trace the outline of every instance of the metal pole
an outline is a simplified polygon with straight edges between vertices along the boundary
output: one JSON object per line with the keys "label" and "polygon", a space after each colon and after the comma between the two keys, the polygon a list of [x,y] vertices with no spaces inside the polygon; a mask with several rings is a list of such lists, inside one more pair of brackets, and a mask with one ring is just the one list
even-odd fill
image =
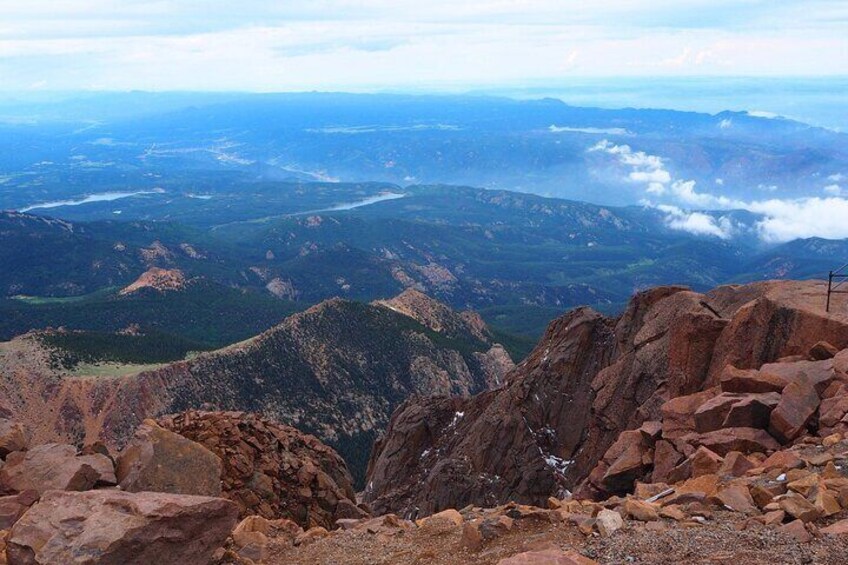
{"label": "metal pole", "polygon": [[833,277],[833,271],[829,272],[828,288],[827,297],[826,308],[826,312],[829,312],[831,293],[831,288]]}

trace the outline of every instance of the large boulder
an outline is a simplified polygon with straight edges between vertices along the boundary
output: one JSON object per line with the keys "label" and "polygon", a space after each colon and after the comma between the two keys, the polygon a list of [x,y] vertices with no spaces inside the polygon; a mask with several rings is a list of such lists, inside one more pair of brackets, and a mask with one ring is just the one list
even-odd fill
{"label": "large boulder", "polygon": [[0,487],[6,492],[18,492],[33,490],[41,494],[49,490],[85,491],[93,488],[97,485],[116,485],[113,463],[109,458],[101,454],[79,455],[75,446],[59,444],[45,444],[37,446],[26,452],[13,452],[7,456],[6,463],[0,471]]}
{"label": "large boulder", "polygon": [[225,499],[162,493],[129,493],[112,490],[82,492],[49,491],[20,518],[10,531],[7,541],[7,554],[10,564],[21,565],[52,563],[118,565],[161,563],[208,564],[215,550],[223,545],[236,523],[238,510],[233,503]]}
{"label": "large boulder", "polygon": [[117,478],[122,489],[129,492],[151,491],[208,496],[221,496],[222,461],[219,457],[203,446],[182,436],[161,427],[151,420],[146,420],[137,430],[134,436],[117,458]]}
{"label": "large boulder", "polygon": [[292,427],[280,425],[254,414],[238,412],[206,412],[190,411],[160,419],[159,424],[164,428],[200,444],[220,458],[223,464],[222,483],[222,495],[236,503],[240,516],[258,515],[268,519],[287,518],[306,528],[317,526],[329,529],[334,527],[336,519],[365,517],[367,513],[357,507],[351,476],[343,459],[333,450],[313,436],[302,433]]}
{"label": "large boulder", "polygon": [[28,445],[28,438],[24,427],[21,423],[0,417],[0,458],[5,459],[8,454],[15,451],[25,451]]}
{"label": "large boulder", "polygon": [[802,380],[790,383],[783,391],[780,402],[771,414],[769,429],[774,436],[784,442],[788,442],[797,438],[805,429],[819,407],[820,399],[814,387],[811,383]]}

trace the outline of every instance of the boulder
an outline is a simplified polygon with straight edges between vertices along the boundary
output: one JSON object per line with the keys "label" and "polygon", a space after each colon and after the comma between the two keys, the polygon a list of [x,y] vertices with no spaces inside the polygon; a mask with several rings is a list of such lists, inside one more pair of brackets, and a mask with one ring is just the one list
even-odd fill
{"label": "boulder", "polygon": [[633,498],[627,498],[622,506],[622,508],[627,515],[632,518],[644,522],[655,521],[659,519],[658,508],[653,504]]}
{"label": "boulder", "polygon": [[148,420],[137,428],[134,436],[119,455],[117,462],[117,478],[123,491],[138,492],[146,491],[207,496],[221,496],[222,463],[219,457],[203,446],[180,435],[160,427],[154,421]]}
{"label": "boulder", "polygon": [[596,525],[601,536],[606,537],[610,536],[614,532],[625,526],[622,517],[618,512],[609,509],[605,509],[600,511],[596,517]]}
{"label": "boulder", "polygon": [[832,524],[826,527],[820,529],[821,534],[830,535],[848,536],[848,519],[843,519]]}
{"label": "boulder", "polygon": [[780,445],[769,433],[762,429],[746,428],[725,428],[702,434],[692,434],[683,438],[693,445],[705,446],[722,457],[732,451],[738,451],[745,454],[759,452],[763,453],[779,449]]}
{"label": "boulder", "polygon": [[524,552],[498,561],[498,565],[597,565],[596,561],[585,557],[574,551],[564,551],[557,549],[544,549],[546,550]]}
{"label": "boulder", "polygon": [[723,463],[723,458],[706,447],[700,446],[691,457],[691,476],[696,477],[704,475],[717,473]]}
{"label": "boulder", "polygon": [[757,466],[751,460],[740,452],[736,451],[732,451],[726,455],[718,472],[721,475],[727,475],[735,477],[741,477],[749,470]]}
{"label": "boulder", "polygon": [[808,353],[808,358],[813,361],[817,361],[830,359],[834,357],[839,353],[839,349],[826,341],[819,341],[811,347]]}
{"label": "boulder", "polygon": [[741,485],[733,485],[719,489],[715,497],[720,501],[722,505],[736,512],[752,515],[760,513],[759,512],[747,488]]}
{"label": "boulder", "polygon": [[27,435],[24,426],[20,423],[10,420],[4,418],[0,418],[0,459],[5,459],[8,454],[12,452],[26,450],[28,444]]}
{"label": "boulder", "polygon": [[701,405],[694,414],[695,430],[702,433],[716,430],[721,428],[738,427],[763,428],[768,427],[770,414],[780,401],[780,396],[777,392],[761,393],[748,393],[744,394],[724,392]]}
{"label": "boulder", "polygon": [[792,538],[799,543],[807,543],[812,541],[813,537],[807,528],[804,521],[797,519],[784,525],[779,528],[780,532]]}
{"label": "boulder", "polygon": [[10,496],[0,497],[0,530],[9,530],[19,518],[38,500],[39,496],[36,491],[29,490]]}
{"label": "boulder", "polygon": [[804,497],[794,493],[790,493],[780,498],[779,503],[781,509],[791,516],[801,521],[806,522],[814,520],[821,515],[820,511],[810,502]]}
{"label": "boulder", "polygon": [[789,382],[786,379],[780,376],[757,370],[749,369],[746,370],[738,369],[731,365],[727,365],[722,372],[720,376],[720,386],[722,391],[734,393],[758,393],[781,392]]}
{"label": "boulder", "polygon": [[99,454],[79,456],[74,446],[59,444],[42,444],[26,452],[12,452],[7,458],[6,463],[0,471],[0,485],[5,491],[18,492],[32,490],[42,494],[49,490],[85,491],[94,488],[96,484],[114,485],[116,481],[112,462],[109,458]]}
{"label": "boulder", "polygon": [[697,393],[677,397],[667,401],[661,406],[663,433],[663,438],[670,439],[676,439],[696,429],[694,416],[699,408],[720,393],[715,388]]}
{"label": "boulder", "polygon": [[806,381],[796,381],[790,383],[784,390],[777,406],[771,413],[769,427],[771,434],[783,442],[788,442],[797,438],[806,428],[819,406],[820,399],[813,385]]}
{"label": "boulder", "polygon": [[213,552],[225,542],[237,520],[237,507],[225,499],[161,493],[129,493],[112,490],[69,492],[51,491],[44,494],[39,502],[27,511],[9,532],[7,553],[10,563],[24,565],[42,563],[68,563],[110,565],[164,563],[205,564],[211,560]]}
{"label": "boulder", "polygon": [[271,532],[271,525],[269,521],[260,516],[248,516],[239,523],[233,531],[231,535],[233,546],[240,557],[248,558],[256,562],[260,562],[267,559],[267,546],[269,542],[268,536]]}

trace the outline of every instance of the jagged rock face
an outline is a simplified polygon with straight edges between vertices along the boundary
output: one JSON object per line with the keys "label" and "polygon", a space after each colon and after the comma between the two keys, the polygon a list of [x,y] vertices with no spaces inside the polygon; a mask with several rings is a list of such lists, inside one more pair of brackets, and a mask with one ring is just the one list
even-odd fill
{"label": "jagged rock face", "polygon": [[[394,511],[422,515],[448,507],[503,502],[507,500],[539,504],[562,488],[576,488],[590,475],[622,431],[638,429],[643,423],[662,420],[662,406],[670,399],[703,391],[717,384],[724,368],[731,363],[740,369],[755,368],[787,356],[804,354],[822,339],[841,349],[848,346],[848,301],[841,299],[828,315],[823,311],[825,286],[821,283],[788,281],[721,287],[704,295],[678,287],[661,287],[637,294],[618,320],[610,320],[588,309],[579,309],[553,322],[532,355],[507,376],[506,387],[465,400],[411,400],[395,412],[384,437],[376,444],[370,461],[365,499],[378,512]],[[706,438],[715,445],[727,444],[720,431],[715,438]],[[449,412],[464,413],[455,423]],[[753,433],[750,442],[767,441]],[[634,468],[651,463],[632,461]],[[609,469],[594,470],[602,478]]]}
{"label": "jagged rock face", "polygon": [[[475,335],[464,317],[421,295],[404,315],[387,307],[333,299],[287,319],[282,324],[246,342],[140,374],[106,379],[67,377],[46,369],[46,356],[36,352],[27,353],[35,362],[17,361],[14,352],[0,358],[0,395],[10,399],[12,416],[27,425],[37,443],[54,440],[82,444],[101,440],[113,446],[123,446],[143,419],[194,408],[255,411],[313,434],[337,447],[348,460],[361,481],[372,440],[384,428],[394,408],[410,396],[436,394],[469,395],[498,385],[513,365],[503,348]],[[440,311],[440,320],[455,333],[446,336],[418,322],[419,311]]]}
{"label": "jagged rock face", "polygon": [[336,520],[342,518],[357,518],[367,514],[356,507],[351,476],[343,459],[333,450],[314,437],[300,432],[292,427],[280,425],[252,414],[236,412],[190,412],[162,418],[159,422],[163,427],[200,444],[220,458],[223,463],[222,487],[223,495],[236,503],[241,517],[257,514],[269,519],[284,518],[291,519],[305,528],[316,526],[333,528]]}

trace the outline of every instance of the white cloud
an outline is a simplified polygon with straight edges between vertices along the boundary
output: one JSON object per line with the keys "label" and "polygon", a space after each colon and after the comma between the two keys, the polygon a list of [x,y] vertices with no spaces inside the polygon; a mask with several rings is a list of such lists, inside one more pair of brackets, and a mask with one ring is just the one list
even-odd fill
{"label": "white cloud", "polygon": [[830,195],[837,196],[841,195],[842,191],[840,185],[836,184],[832,184],[824,187],[823,190],[826,193]]}
{"label": "white cloud", "polygon": [[432,90],[588,76],[727,76],[848,75],[846,11],[831,0],[788,0],[777,5],[760,0],[614,0],[581,3],[575,0],[430,0],[292,0],[285,2],[247,0],[237,3],[209,0],[7,0],[0,3],[0,89],[13,90],[44,80],[56,91],[85,88],[170,90],[177,89],[293,90],[314,89],[372,90],[388,87],[425,87]]}
{"label": "white cloud", "polygon": [[848,223],[844,222],[848,214],[848,199],[833,197],[829,198],[810,198],[795,200],[772,200],[748,203],[747,210],[765,215],[765,219],[756,224],[762,240],[769,242],[784,242],[799,238],[820,237],[830,239],[839,239],[848,238]]}
{"label": "white cloud", "polygon": [[838,173],[830,175],[827,178],[828,180],[836,183],[837,182],[848,179],[848,176],[845,175],[841,173]]}
{"label": "white cloud", "polygon": [[666,190],[666,185],[672,181],[671,173],[666,169],[662,157],[648,154],[642,151],[635,151],[628,145],[623,144],[618,145],[604,139],[588,149],[589,152],[603,152],[616,157],[619,162],[631,169],[627,176],[628,180],[635,183],[646,183],[646,192],[653,194],[663,194]]}
{"label": "white cloud", "polygon": [[726,118],[722,119],[719,123],[719,128],[723,130],[732,128],[732,119]]}
{"label": "white cloud", "polygon": [[727,239],[733,236],[738,230],[730,218],[724,216],[717,218],[701,212],[688,212],[674,206],[661,205],[656,208],[666,213],[665,223],[672,229],[683,231],[696,235],[704,235]]}

